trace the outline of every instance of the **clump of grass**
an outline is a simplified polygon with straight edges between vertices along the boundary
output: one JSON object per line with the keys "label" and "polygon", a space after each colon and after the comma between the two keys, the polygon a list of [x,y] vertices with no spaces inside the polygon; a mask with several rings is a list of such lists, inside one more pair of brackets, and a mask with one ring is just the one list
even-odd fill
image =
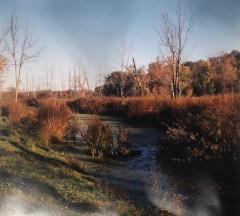
{"label": "clump of grass", "polygon": [[66,103],[60,101],[49,99],[50,100],[45,100],[38,103],[38,106],[28,106],[23,102],[10,102],[5,105],[7,112],[7,116],[9,120],[9,124],[12,130],[13,135],[22,141],[27,143],[29,139],[37,141],[40,145],[49,147],[48,146],[55,141],[63,139],[69,132],[74,133],[72,121],[73,117],[72,113],[70,109]]}
{"label": "clump of grass", "polygon": [[[11,100],[4,102],[1,107],[3,111],[2,115],[6,117],[9,120],[5,123],[9,126],[11,134],[16,137],[20,138],[21,137],[26,137],[26,136],[34,131],[33,119],[35,118],[35,111],[37,111],[33,108],[28,107],[24,102],[20,101],[16,102]],[[10,134],[9,132],[8,135]]]}
{"label": "clump of grass", "polygon": [[126,146],[129,142],[129,133],[127,129],[121,126],[118,126],[116,130],[115,129],[116,140],[117,146]]}
{"label": "clump of grass", "polygon": [[93,157],[97,156],[100,157],[112,150],[113,141],[112,130],[108,125],[103,124],[103,123],[99,117],[95,117],[89,121],[88,124],[86,132],[82,132],[81,134],[85,143],[88,147],[90,152]]}
{"label": "clump of grass", "polygon": [[43,142],[43,143],[48,145],[51,141],[58,140],[62,139],[66,134],[70,126],[70,121],[72,118],[72,113],[66,104],[58,101],[56,100],[49,100],[51,101],[46,101],[40,105],[37,111],[36,118],[37,130],[40,138]]}
{"label": "clump of grass", "polygon": [[8,117],[9,120],[11,124],[16,124],[20,122],[21,120],[22,119],[32,114],[34,112],[26,106],[27,105],[20,101],[16,102],[11,100],[2,105],[3,115],[7,117]]}
{"label": "clump of grass", "polygon": [[95,116],[88,122],[86,131],[82,131],[81,134],[82,137],[84,142],[87,146],[91,155],[94,157],[113,156],[121,156],[127,153],[127,148],[126,148],[128,141],[128,131],[122,127],[119,126],[117,129],[113,129],[110,125],[103,123],[101,119],[99,117]]}

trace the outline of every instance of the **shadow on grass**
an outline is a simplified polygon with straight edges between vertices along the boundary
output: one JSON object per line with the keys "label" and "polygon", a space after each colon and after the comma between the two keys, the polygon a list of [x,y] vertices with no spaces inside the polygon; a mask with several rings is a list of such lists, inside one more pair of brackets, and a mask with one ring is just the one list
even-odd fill
{"label": "shadow on grass", "polygon": [[60,205],[65,206],[71,209],[76,210],[80,212],[87,212],[91,213],[95,212],[99,210],[97,206],[91,203],[87,202],[80,202],[74,203],[70,201],[65,198],[52,186],[35,178],[20,177],[12,174],[1,169],[0,170],[0,179],[1,181],[5,181],[14,185],[18,188],[27,193],[30,190],[35,188],[44,193],[54,198]]}
{"label": "shadow on grass", "polygon": [[49,163],[53,165],[59,166],[60,165],[78,172],[84,174],[86,174],[86,172],[83,168],[76,164],[70,164],[61,160],[59,160],[55,158],[50,158],[39,154],[29,150],[20,144],[16,142],[12,141],[8,142],[13,145],[15,147],[30,155],[35,159]]}
{"label": "shadow on grass", "polygon": [[[153,215],[173,215],[169,213],[155,207],[148,199],[146,192],[143,190],[139,195],[134,189],[128,190],[130,191],[125,191],[126,187],[119,187],[122,182],[126,183],[125,180],[120,177],[112,177],[111,181],[117,182],[118,186],[109,187],[108,183],[98,179],[106,180],[106,176],[105,176],[100,173],[97,174],[86,169],[81,168],[78,164],[72,164],[56,159],[47,157],[31,151],[27,149],[23,146],[16,142],[12,141],[9,143],[19,149],[28,156],[41,161],[48,163],[52,165],[61,166],[71,169],[87,176],[82,177],[84,178],[89,178],[88,180],[96,183],[101,186],[102,189],[108,193],[113,194],[118,198],[122,198],[126,200],[132,200],[132,203],[137,207],[143,210],[143,215],[149,215],[150,212],[152,216]],[[27,179],[19,179],[23,182],[25,182],[28,184],[34,185],[40,189],[47,192],[47,193],[55,198],[57,198],[60,202],[68,204],[69,207],[73,209],[89,211],[91,210],[95,210],[98,208],[95,206],[93,206],[89,203],[72,203],[67,200],[59,195],[55,188],[45,183],[41,182],[35,179]],[[144,198],[144,202],[136,202],[136,196],[141,196]],[[0,178],[4,173],[0,173]],[[135,182],[131,182],[131,184],[135,184]],[[141,187],[141,185],[138,186]]]}

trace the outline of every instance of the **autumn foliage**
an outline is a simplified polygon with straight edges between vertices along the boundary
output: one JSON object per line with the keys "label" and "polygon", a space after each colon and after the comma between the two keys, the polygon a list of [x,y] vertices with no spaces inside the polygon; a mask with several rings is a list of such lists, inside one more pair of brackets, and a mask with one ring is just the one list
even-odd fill
{"label": "autumn foliage", "polygon": [[[179,69],[179,87],[178,96],[199,96],[225,93],[230,92],[238,92],[240,89],[240,52],[236,51],[232,51],[231,53],[221,53],[205,60],[193,61],[187,61],[182,63]],[[154,96],[158,95],[165,96],[172,96],[172,70],[171,65],[168,61],[158,58],[152,62],[145,68],[140,68],[134,72],[130,66],[127,71],[123,72],[120,71],[114,72],[107,76],[103,85],[96,88],[96,94],[107,96],[120,96],[121,88],[123,93],[123,97],[134,96],[141,96],[141,92],[143,92],[144,96]],[[124,87],[121,86],[121,80],[126,79],[124,83]]]}

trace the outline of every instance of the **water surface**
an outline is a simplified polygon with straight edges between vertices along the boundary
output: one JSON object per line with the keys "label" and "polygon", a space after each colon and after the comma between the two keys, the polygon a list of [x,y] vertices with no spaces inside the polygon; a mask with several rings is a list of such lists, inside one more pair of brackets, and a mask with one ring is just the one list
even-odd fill
{"label": "water surface", "polygon": [[[240,215],[238,206],[239,202],[239,187],[233,192],[233,187],[231,183],[226,185],[220,180],[215,178],[210,172],[206,172],[196,167],[186,174],[181,174],[180,169],[174,167],[159,160],[159,146],[165,141],[163,132],[158,129],[141,126],[131,125],[122,119],[113,117],[101,116],[102,120],[114,127],[120,125],[128,128],[131,145],[132,149],[140,153],[133,157],[126,157],[119,159],[97,159],[90,156],[83,150],[86,148],[80,145],[81,152],[77,155],[87,168],[89,174],[95,177],[97,181],[105,184],[123,194],[138,205],[147,209],[152,206],[170,211],[176,215],[200,215],[204,216],[211,215]],[[80,114],[80,121],[83,127],[85,126],[87,121],[93,116],[89,115],[84,115]],[[233,193],[227,195],[225,191]]]}

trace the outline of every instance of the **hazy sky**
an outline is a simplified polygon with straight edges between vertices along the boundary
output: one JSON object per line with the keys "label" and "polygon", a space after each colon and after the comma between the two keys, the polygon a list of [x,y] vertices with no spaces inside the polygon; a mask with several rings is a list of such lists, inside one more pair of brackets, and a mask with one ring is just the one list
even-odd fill
{"label": "hazy sky", "polygon": [[[134,56],[138,65],[146,65],[153,60],[159,55],[158,38],[155,29],[159,25],[160,11],[167,10],[174,14],[175,8],[176,0],[0,0],[0,12],[1,16],[0,23],[3,27],[9,19],[12,9],[16,10],[20,19],[24,22],[28,20],[34,36],[37,39],[39,47],[45,47],[38,62],[28,66],[25,69],[29,76],[34,77],[35,85],[43,79],[46,68],[53,71],[57,81],[62,74],[67,74],[69,69],[75,65],[81,65],[88,73],[91,80],[91,85],[94,85],[98,73],[108,73],[118,68],[118,54],[117,50],[123,36],[131,45],[131,56]],[[211,55],[215,54],[221,50],[230,51],[234,49],[240,50],[240,0],[186,0],[185,5],[186,15],[194,17],[195,24],[187,53],[190,59],[196,59],[205,58]],[[7,82],[10,83],[12,79],[10,75]]]}

